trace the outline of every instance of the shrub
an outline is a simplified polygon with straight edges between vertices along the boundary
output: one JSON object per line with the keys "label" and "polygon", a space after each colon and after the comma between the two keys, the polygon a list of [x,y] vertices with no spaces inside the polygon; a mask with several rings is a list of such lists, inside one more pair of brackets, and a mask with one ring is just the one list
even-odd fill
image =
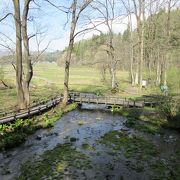
{"label": "shrub", "polygon": [[168,122],[167,126],[169,127],[177,130],[180,129],[180,100],[178,99],[176,99],[172,97],[169,97],[164,100],[164,101],[165,102],[160,105],[159,104],[159,108],[161,112],[166,118]]}

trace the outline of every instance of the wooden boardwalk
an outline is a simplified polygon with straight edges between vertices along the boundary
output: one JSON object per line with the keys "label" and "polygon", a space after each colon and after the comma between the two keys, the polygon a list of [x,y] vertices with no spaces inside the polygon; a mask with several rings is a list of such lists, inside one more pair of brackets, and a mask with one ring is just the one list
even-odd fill
{"label": "wooden boardwalk", "polygon": [[61,101],[62,97],[63,96],[60,96],[50,100],[44,104],[37,105],[36,107],[31,107],[25,110],[22,110],[18,112],[13,112],[15,113],[8,114],[3,117],[0,118],[0,124],[2,124],[6,123],[11,122],[17,119],[22,119],[30,117],[34,115],[40,114],[41,113],[57,105]]}
{"label": "wooden boardwalk", "polygon": [[[98,104],[103,104],[107,106],[108,107],[112,107],[113,105],[127,107],[131,107],[142,108],[145,106],[153,106],[158,103],[156,102],[146,102],[145,100],[137,101],[129,99],[120,99],[116,97],[100,97],[90,93],[70,93],[69,96],[69,102],[75,102],[79,104],[85,103]],[[11,122],[17,119],[24,119],[41,113],[55,106],[60,103],[60,102],[63,98],[62,94],[61,96],[58,96],[46,102],[42,102],[36,105],[25,110],[10,112],[12,113],[4,113],[4,117],[0,117],[0,124],[3,124]]]}
{"label": "wooden boardwalk", "polygon": [[103,104],[109,106],[114,106],[112,105],[127,107],[135,107],[140,108],[144,107],[145,103],[144,101],[136,101],[124,99],[119,99],[114,97],[110,97],[106,98],[107,97],[103,97],[91,96],[93,97],[87,96],[85,97],[81,96],[77,96],[71,95],[70,100],[71,102],[75,102],[80,104],[84,103],[99,104]]}

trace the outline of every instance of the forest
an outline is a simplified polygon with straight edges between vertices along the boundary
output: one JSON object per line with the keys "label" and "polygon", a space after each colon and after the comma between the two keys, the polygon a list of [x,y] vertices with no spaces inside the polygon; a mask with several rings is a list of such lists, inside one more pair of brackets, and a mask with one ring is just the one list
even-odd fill
{"label": "forest", "polygon": [[180,125],[180,0],[64,0],[60,2],[56,0],[0,0],[0,7],[0,139],[0,179],[73,179],[129,179],[180,179],[180,143],[179,139]]}

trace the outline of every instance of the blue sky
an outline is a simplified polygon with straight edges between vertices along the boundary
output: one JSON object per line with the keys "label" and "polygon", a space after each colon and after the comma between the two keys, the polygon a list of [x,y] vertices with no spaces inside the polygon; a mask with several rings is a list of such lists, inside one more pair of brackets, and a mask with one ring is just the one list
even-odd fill
{"label": "blue sky", "polygon": [[[32,51],[37,51],[37,39],[41,40],[40,46],[40,50],[44,49],[49,43],[48,50],[49,51],[63,50],[68,43],[69,33],[69,24],[65,25],[68,16],[64,13],[51,6],[50,4],[43,2],[43,0],[36,0],[39,7],[33,3],[31,3],[31,9],[28,17],[33,17],[34,21],[29,23],[28,30],[30,36],[36,32],[43,32],[43,34],[36,39],[35,37],[30,40],[30,47]],[[0,23],[0,33],[3,33],[15,42],[15,31],[13,17],[11,16],[4,21]],[[126,29],[127,25],[127,18],[123,17],[124,16],[120,16],[113,25],[113,29],[115,33],[122,32]],[[0,0],[0,18],[8,12],[13,12],[12,0]],[[86,16],[90,14],[94,16],[92,21],[96,21],[96,14],[92,14],[88,9],[82,17],[81,17],[79,25],[77,29],[82,29],[82,23],[85,28],[90,27],[88,23],[84,25],[87,19]],[[70,6],[70,0],[50,0],[55,4],[61,3],[61,5],[68,7]],[[94,34],[98,34],[97,31],[92,31],[77,37],[76,41],[77,41],[83,38],[89,38]],[[7,44],[13,49],[14,45],[11,41],[1,35],[0,37],[3,37],[3,41]],[[103,32],[107,32],[107,27],[104,25],[102,25],[97,28]],[[23,4],[23,0],[19,0],[21,1],[21,8]]]}
{"label": "blue sky", "polygon": [[[48,48],[50,51],[63,49],[65,45],[67,45],[66,39],[64,39],[68,37],[67,30],[68,32],[68,25],[64,30],[64,26],[66,19],[66,14],[59,11],[55,8],[51,6],[47,3],[42,4],[42,0],[38,0],[40,1],[37,1],[40,6],[38,10],[34,8],[38,8],[37,6],[32,3],[30,7],[33,9],[30,10],[29,17],[34,17],[34,22],[29,22],[28,31],[29,31],[29,35],[31,35],[38,31],[39,32],[43,32],[41,39],[43,39],[42,43],[41,44],[41,49],[45,48],[50,41],[51,41],[51,43]],[[0,23],[0,32],[1,32],[6,35],[14,41],[15,41],[15,34],[14,21],[12,16],[9,16],[7,19]],[[2,17],[8,12],[13,12],[12,0],[0,0],[0,13],[0,17]],[[32,50],[36,51],[37,47],[36,38],[34,38],[30,40],[31,51]],[[11,45],[13,49],[13,44],[9,42],[6,38],[3,37],[3,42],[5,38],[8,44],[12,44]],[[64,2],[67,6],[67,0],[64,0]],[[22,4],[22,0],[21,0],[21,4]]]}

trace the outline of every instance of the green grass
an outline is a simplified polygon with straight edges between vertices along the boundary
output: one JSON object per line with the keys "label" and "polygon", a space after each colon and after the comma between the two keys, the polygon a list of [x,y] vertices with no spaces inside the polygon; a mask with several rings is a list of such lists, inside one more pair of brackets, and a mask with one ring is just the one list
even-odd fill
{"label": "green grass", "polygon": [[[60,67],[53,63],[52,64],[46,63],[38,63],[34,65],[34,75],[31,84],[31,102],[35,101],[43,100],[58,93],[62,92],[63,87],[64,75],[64,67]],[[107,96],[111,95],[111,88],[110,77],[111,76],[107,75],[107,82],[101,82],[100,74],[99,70],[93,67],[71,67],[70,70],[69,89],[74,91],[87,92],[93,92],[99,95],[106,93]],[[161,94],[159,87],[149,87],[144,89],[140,92],[138,87],[131,87],[129,79],[129,73],[126,71],[122,71],[118,70],[116,74],[117,78],[117,81],[119,85],[119,92],[116,93],[116,97],[125,98],[123,97],[135,99],[139,98],[145,94]],[[4,111],[1,109],[8,109],[16,106],[16,90],[15,88],[10,89],[0,90],[0,103],[3,104],[3,108],[0,108],[0,111]],[[15,87],[15,72],[11,65],[6,65],[2,67],[5,74],[4,73],[4,78],[8,84],[10,84]],[[178,70],[174,69],[169,69],[168,76],[168,82],[170,82],[170,92],[174,93],[178,91],[179,86],[176,79],[173,79],[174,75],[178,76]]]}

